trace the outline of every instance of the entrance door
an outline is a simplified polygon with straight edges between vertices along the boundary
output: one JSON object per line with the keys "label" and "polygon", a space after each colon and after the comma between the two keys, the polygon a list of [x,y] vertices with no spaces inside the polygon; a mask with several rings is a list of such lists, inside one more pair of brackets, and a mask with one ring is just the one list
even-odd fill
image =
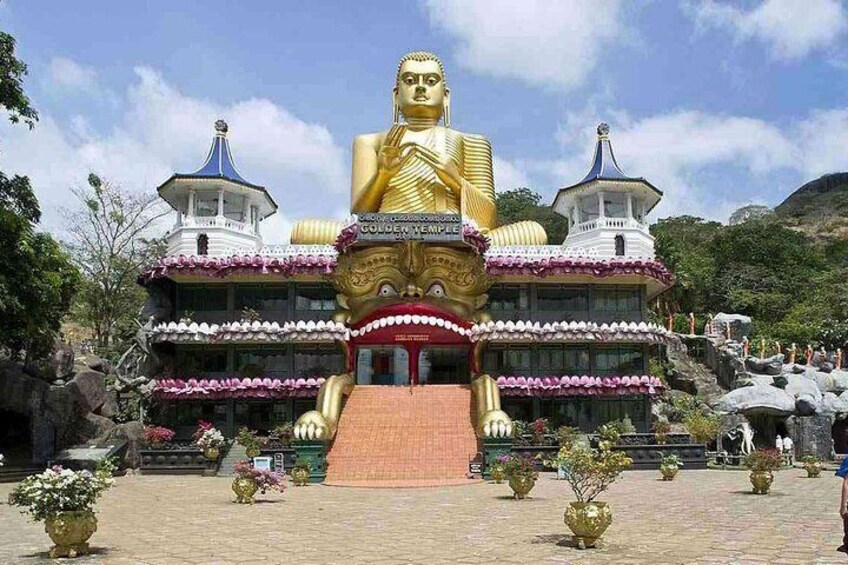
{"label": "entrance door", "polygon": [[451,384],[468,383],[470,379],[469,346],[423,346],[420,351],[418,357],[418,381],[422,384]]}
{"label": "entrance door", "polygon": [[356,378],[357,384],[372,385],[404,385],[409,384],[409,354],[404,346],[370,346],[368,347],[359,347],[357,351]]}

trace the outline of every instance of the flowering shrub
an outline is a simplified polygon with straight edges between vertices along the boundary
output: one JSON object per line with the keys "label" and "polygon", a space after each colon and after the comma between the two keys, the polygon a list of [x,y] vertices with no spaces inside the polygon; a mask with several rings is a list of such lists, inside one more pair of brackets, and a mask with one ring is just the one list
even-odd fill
{"label": "flowering shrub", "polygon": [[670,454],[662,457],[661,460],[661,466],[666,467],[679,467],[684,466],[678,455],[674,454]]}
{"label": "flowering shrub", "polygon": [[200,436],[195,440],[195,444],[202,449],[216,448],[221,446],[224,442],[224,436],[220,431],[213,427],[211,427],[202,432]]}
{"label": "flowering shrub", "polygon": [[251,479],[255,481],[260,492],[264,494],[269,490],[275,490],[281,493],[285,492],[285,487],[282,474],[268,470],[262,470],[256,469],[247,461],[240,461],[235,464],[235,474],[237,478],[247,479]]}
{"label": "flowering shrub", "polygon": [[274,439],[280,441],[285,446],[290,446],[294,437],[294,427],[292,423],[287,423],[276,426],[271,432],[270,439]]}
{"label": "flowering shrub", "polygon": [[42,521],[55,516],[61,512],[76,511],[92,511],[97,500],[114,482],[109,473],[99,471],[93,474],[86,470],[76,472],[57,465],[39,474],[27,477],[9,494],[9,504],[20,507],[36,521]]}
{"label": "flowering shrub", "polygon": [[257,450],[261,448],[262,443],[256,432],[245,427],[240,428],[236,438],[237,443],[249,450]]}
{"label": "flowering shrub", "polygon": [[579,428],[564,425],[557,428],[556,433],[557,442],[560,446],[565,447],[571,446],[576,440],[580,432]]}
{"label": "flowering shrub", "polygon": [[144,426],[144,441],[149,445],[167,443],[174,439],[175,432],[168,428],[160,426]]}
{"label": "flowering shrub", "polygon": [[192,437],[193,442],[197,442],[206,430],[212,429],[214,427],[213,424],[204,420],[198,420],[197,424],[198,426]]}
{"label": "flowering shrub", "polygon": [[669,422],[660,420],[656,422],[652,425],[652,429],[655,434],[660,435],[666,435],[671,432],[672,427]]}
{"label": "flowering shrub", "polygon": [[715,440],[719,433],[721,421],[720,417],[716,415],[705,415],[698,411],[693,411],[685,418],[684,423],[687,430],[694,440],[699,443],[709,443]]}
{"label": "flowering shrub", "polygon": [[585,503],[591,502],[611,485],[617,479],[621,472],[632,464],[632,460],[622,451],[614,451],[607,449],[594,449],[577,444],[569,448],[565,447],[561,448],[556,458],[552,462],[552,466],[561,470],[575,495],[578,502]]}
{"label": "flowering shrub", "polygon": [[748,455],[745,460],[745,465],[752,471],[758,472],[767,471],[767,472],[779,470],[782,464],[782,455],[775,449],[769,449],[755,450]]}
{"label": "flowering shrub", "polygon": [[601,425],[596,432],[601,441],[609,442],[612,445],[616,444],[620,438],[621,432],[618,425],[614,422],[608,422],[608,423]]}
{"label": "flowering shrub", "polygon": [[534,460],[529,455],[520,455],[513,454],[500,457],[499,460],[503,467],[505,473],[507,477],[521,477],[528,476],[535,479],[538,474],[535,467]]}
{"label": "flowering shrub", "polygon": [[533,443],[536,445],[542,445],[545,439],[545,435],[549,430],[548,420],[544,418],[538,418],[530,424],[533,434]]}

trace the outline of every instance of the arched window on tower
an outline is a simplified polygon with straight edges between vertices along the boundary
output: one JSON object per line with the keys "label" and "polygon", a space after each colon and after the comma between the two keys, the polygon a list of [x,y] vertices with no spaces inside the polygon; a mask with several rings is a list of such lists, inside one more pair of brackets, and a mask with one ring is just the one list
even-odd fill
{"label": "arched window on tower", "polygon": [[620,234],[615,236],[614,243],[615,241],[615,256],[625,256],[625,240],[623,235]]}
{"label": "arched window on tower", "polygon": [[208,236],[204,233],[197,236],[197,256],[203,256],[208,254]]}

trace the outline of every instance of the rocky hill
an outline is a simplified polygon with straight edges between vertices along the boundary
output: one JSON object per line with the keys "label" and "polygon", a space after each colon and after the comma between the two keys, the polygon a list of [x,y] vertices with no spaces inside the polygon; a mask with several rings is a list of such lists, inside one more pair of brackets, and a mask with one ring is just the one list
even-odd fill
{"label": "rocky hill", "polygon": [[774,211],[777,216],[789,226],[802,231],[818,239],[848,238],[848,172],[840,172],[825,175],[803,185],[786,198]]}

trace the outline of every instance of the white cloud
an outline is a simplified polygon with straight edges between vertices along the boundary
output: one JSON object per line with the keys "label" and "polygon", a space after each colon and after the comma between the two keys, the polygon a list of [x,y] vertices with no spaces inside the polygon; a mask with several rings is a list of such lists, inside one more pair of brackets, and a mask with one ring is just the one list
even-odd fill
{"label": "white cloud", "polygon": [[433,25],[443,29],[458,40],[456,55],[460,63],[473,70],[503,78],[516,78],[532,85],[569,89],[579,86],[596,66],[603,50],[614,40],[621,40],[628,34],[623,24],[623,3],[618,0],[574,0],[566,4],[544,0],[526,0],[519,2],[508,0],[424,0],[424,5]]}
{"label": "white cloud", "polygon": [[529,176],[519,163],[494,156],[493,161],[493,172],[497,190],[502,191],[512,190],[512,189],[529,186]]}
{"label": "white cloud", "polygon": [[707,0],[695,6],[692,12],[700,26],[731,29],[739,40],[755,39],[767,44],[773,57],[786,60],[800,59],[817,50],[840,44],[848,26],[848,15],[840,0],[765,0],[756,7],[747,10],[723,3]]}
{"label": "white cloud", "polygon": [[85,65],[78,63],[71,59],[63,57],[54,57],[49,63],[47,78],[50,82],[51,86],[65,89],[82,91],[91,93],[97,91],[99,87],[98,75],[95,69]]}
{"label": "white cloud", "polygon": [[88,173],[94,171],[132,190],[151,191],[174,172],[191,172],[201,165],[213,135],[212,123],[219,117],[228,120],[233,154],[240,171],[249,181],[266,186],[279,204],[278,216],[263,223],[265,239],[273,244],[285,241],[291,228],[291,218],[306,214],[325,215],[339,212],[324,205],[329,197],[336,201],[345,192],[348,181],[345,164],[347,157],[324,126],[305,122],[270,100],[252,99],[226,104],[187,96],[171,85],[156,71],[147,67],[135,68],[136,79],[125,95],[125,112],[111,132],[94,132],[85,116],[73,116],[67,124],[57,122],[48,112],[42,112],[41,119],[33,131],[0,123],[0,171],[29,175],[44,212],[44,228],[61,231],[63,218],[58,214],[58,207],[71,205],[69,187],[83,184]]}

